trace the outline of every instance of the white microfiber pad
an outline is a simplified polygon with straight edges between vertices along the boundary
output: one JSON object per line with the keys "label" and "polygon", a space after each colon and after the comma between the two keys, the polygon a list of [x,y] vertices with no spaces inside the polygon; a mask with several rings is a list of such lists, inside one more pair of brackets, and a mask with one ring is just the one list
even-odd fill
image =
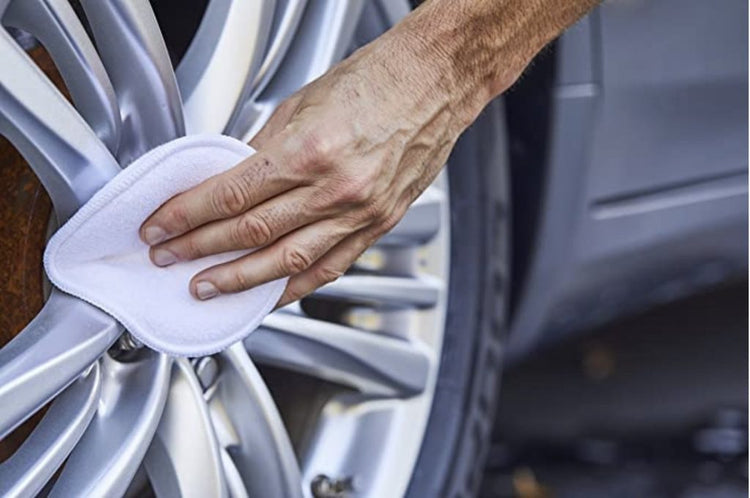
{"label": "white microfiber pad", "polygon": [[188,285],[191,277],[204,268],[234,259],[249,251],[238,251],[212,256],[189,262],[179,262],[163,269],[149,261],[148,246],[139,239],[139,227],[152,212],[174,195],[187,190],[208,178],[225,171],[254,153],[253,149],[240,141],[224,136],[204,136],[180,138],[160,146],[141,157],[120,173],[90,199],[49,241],[44,256],[45,268],[52,283],[64,291],[97,306],[117,319],[136,337],[145,344],[159,351],[182,356],[199,356],[214,353],[247,336],[273,308],[285,288],[286,279],[277,280],[241,293],[222,295],[206,301],[199,301],[190,294]]}

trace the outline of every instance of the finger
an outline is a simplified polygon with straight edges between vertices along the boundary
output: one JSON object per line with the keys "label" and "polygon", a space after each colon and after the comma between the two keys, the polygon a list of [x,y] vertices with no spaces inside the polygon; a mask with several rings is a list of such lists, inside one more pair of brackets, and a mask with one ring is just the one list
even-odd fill
{"label": "finger", "polygon": [[200,299],[207,299],[222,293],[233,293],[249,289],[270,281],[305,271],[319,258],[346,236],[351,230],[342,226],[340,220],[325,220],[302,228],[290,234],[271,245],[233,261],[206,269],[193,277],[190,284],[191,294]]}
{"label": "finger", "polygon": [[283,144],[277,145],[244,160],[230,170],[207,180],[195,187],[170,199],[152,214],[141,226],[140,234],[143,241],[151,245],[173,238],[214,220],[235,216],[268,199],[299,185],[301,181],[293,172],[296,161],[304,160],[303,155],[291,153],[291,149]]}
{"label": "finger", "polygon": [[306,270],[291,277],[282,296],[276,306],[278,308],[300,299],[306,296],[324,285],[334,281],[344,274],[347,270],[356,260],[377,238],[370,231],[362,230],[351,235],[343,240]]}
{"label": "finger", "polygon": [[345,238],[307,269],[291,277],[288,282],[285,290],[276,306],[278,308],[300,299],[306,296],[322,286],[332,282],[342,276],[353,263],[372,245],[382,236],[390,230],[404,215],[411,201],[409,198],[402,198],[391,208],[391,215],[387,217],[385,222],[368,226],[353,233]]}
{"label": "finger", "polygon": [[150,251],[151,260],[158,266],[167,266],[176,262],[197,259],[208,255],[242,249],[262,247],[274,242],[283,236],[303,226],[319,221],[330,214],[327,210],[314,208],[316,191],[313,187],[303,187],[275,197],[248,211],[232,218],[209,223],[183,235],[152,247]]}

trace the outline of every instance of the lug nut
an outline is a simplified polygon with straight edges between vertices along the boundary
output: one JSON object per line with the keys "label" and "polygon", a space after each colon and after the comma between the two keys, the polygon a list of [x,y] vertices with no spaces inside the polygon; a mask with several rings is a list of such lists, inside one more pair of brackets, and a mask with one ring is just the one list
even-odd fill
{"label": "lug nut", "polygon": [[144,345],[127,331],[122,334],[118,340],[118,347],[124,351],[129,351],[141,348]]}
{"label": "lug nut", "polygon": [[111,356],[119,361],[130,361],[139,357],[139,353],[144,345],[127,331],[124,331],[110,349],[109,352]]}
{"label": "lug nut", "polygon": [[311,481],[311,492],[315,498],[346,498],[353,489],[353,482],[352,477],[338,478],[333,478],[323,475],[318,475]]}

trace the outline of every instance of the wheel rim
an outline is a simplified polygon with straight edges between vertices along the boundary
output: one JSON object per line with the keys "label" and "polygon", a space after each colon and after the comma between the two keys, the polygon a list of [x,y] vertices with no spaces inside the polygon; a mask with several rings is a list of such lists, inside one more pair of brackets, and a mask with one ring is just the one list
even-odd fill
{"label": "wheel rim", "polygon": [[[138,346],[109,315],[53,289],[40,314],[0,351],[0,434],[5,436],[48,404],[46,414],[12,456],[0,464],[0,495],[33,495],[46,485],[52,496],[137,494],[146,481],[157,495],[294,497],[299,496],[337,496],[352,488],[361,496],[400,496],[406,488],[423,438],[439,363],[445,317],[449,246],[447,182],[443,175],[417,201],[400,224],[360,258],[349,273],[302,302],[273,313],[245,341],[209,358],[173,359]],[[211,0],[191,44],[174,71],[154,12],[146,0],[82,0],[86,27],[67,0],[0,0],[3,25],[33,35],[48,51],[62,75],[75,108],[42,73],[12,35],[0,29],[0,131],[26,159],[49,194],[58,222],[63,222],[117,172],[152,147],[188,133],[221,132],[246,140],[258,130],[281,100],[322,73],[354,47],[376,36],[409,10],[404,0],[360,2],[285,0]],[[302,375],[328,390],[313,416],[302,417],[305,437],[291,437],[287,429],[298,408],[279,410],[263,376],[276,372],[276,386],[291,382],[286,375]]]}

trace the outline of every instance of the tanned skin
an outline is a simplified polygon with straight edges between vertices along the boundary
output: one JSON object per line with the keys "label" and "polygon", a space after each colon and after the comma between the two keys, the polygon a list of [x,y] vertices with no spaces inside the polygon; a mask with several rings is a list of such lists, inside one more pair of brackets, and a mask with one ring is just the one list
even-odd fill
{"label": "tanned skin", "polygon": [[250,144],[259,151],[232,169],[170,199],[144,222],[139,235],[150,247],[150,257],[158,267],[231,250],[261,248],[249,255],[199,272],[190,282],[190,292],[199,300],[240,291],[286,276],[291,276],[279,307],[298,299],[342,275],[355,259],[402,218],[409,206],[436,177],[461,133],[473,122],[485,105],[512,85],[534,56],[548,43],[597,4],[599,0],[428,0],[401,22],[283,102]]}

